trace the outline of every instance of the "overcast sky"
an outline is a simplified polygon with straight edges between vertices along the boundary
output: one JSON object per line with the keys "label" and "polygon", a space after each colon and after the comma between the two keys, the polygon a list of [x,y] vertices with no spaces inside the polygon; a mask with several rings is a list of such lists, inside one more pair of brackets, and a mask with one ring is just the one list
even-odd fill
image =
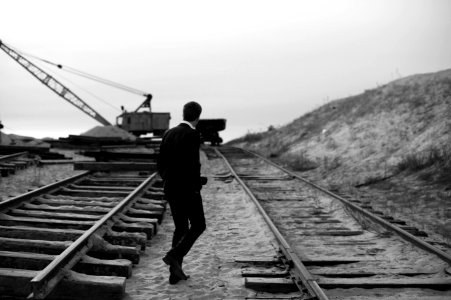
{"label": "overcast sky", "polygon": [[[183,103],[194,100],[203,106],[203,118],[227,118],[227,129],[220,134],[226,141],[246,134],[285,124],[328,101],[356,94],[403,76],[437,71],[451,68],[451,0],[398,0],[262,1],[141,1],[49,0],[32,1],[13,0],[1,2],[0,39],[18,50],[153,94],[152,111],[172,113],[171,127],[180,123]],[[4,52],[0,50],[0,120],[5,126],[4,132],[39,137],[63,137],[84,132],[99,124],[44,86]],[[74,76],[38,61],[38,65],[50,72],[108,120],[114,123],[122,105],[133,111],[145,98],[125,92]]]}

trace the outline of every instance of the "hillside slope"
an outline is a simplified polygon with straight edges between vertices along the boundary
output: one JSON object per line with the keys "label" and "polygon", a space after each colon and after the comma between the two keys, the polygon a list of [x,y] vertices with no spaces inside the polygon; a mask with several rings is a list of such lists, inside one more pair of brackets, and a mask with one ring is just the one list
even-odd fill
{"label": "hillside slope", "polygon": [[304,115],[283,127],[245,136],[228,143],[257,151],[267,156],[276,157],[293,163],[300,169],[314,169],[317,179],[329,182],[334,181],[344,182],[355,185],[392,175],[396,170],[395,166],[409,154],[427,151],[432,148],[441,148],[451,145],[451,69],[436,73],[416,75],[397,80],[376,89],[368,90],[359,95],[333,101],[311,112]]}
{"label": "hillside slope", "polygon": [[265,132],[249,134],[228,144],[253,150],[281,163],[308,179],[338,193],[367,202],[375,208],[387,215],[404,220],[410,225],[426,232],[429,239],[433,238],[435,244],[443,246],[443,250],[451,254],[451,69],[431,74],[413,75],[365,92],[359,95],[333,101],[307,114],[280,128],[271,128]]}

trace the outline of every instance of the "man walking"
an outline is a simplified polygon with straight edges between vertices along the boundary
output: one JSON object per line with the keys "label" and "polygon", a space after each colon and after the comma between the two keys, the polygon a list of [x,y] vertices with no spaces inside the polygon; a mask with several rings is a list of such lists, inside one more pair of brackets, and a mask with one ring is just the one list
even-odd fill
{"label": "man walking", "polygon": [[160,148],[160,152],[157,164],[158,171],[164,182],[164,193],[169,203],[175,227],[172,242],[172,248],[168,251],[163,260],[169,266],[170,274],[169,280],[170,284],[175,284],[181,280],[185,280],[189,277],[183,273],[182,266],[183,258],[189,251],[197,239],[206,228],[203,206],[200,191],[207,178],[200,176],[200,162],[199,158],[200,136],[195,127],[199,120],[202,109],[198,103],[194,102],[187,102],[183,108],[183,122],[177,126],[169,130],[164,134]]}

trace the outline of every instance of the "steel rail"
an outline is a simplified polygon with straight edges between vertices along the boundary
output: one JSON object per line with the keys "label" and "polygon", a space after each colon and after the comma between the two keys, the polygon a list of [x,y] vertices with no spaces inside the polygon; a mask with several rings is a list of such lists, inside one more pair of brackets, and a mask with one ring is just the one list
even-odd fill
{"label": "steel rail", "polygon": [[93,239],[95,238],[94,234],[102,234],[110,227],[114,224],[114,219],[115,215],[123,211],[127,206],[131,205],[133,200],[144,192],[157,175],[153,173],[132,192],[126,197],[107,214],[75,241],[59,255],[44,269],[35,276],[31,281],[33,291],[28,298],[39,299],[43,299],[49,294],[70,268],[77,263],[81,256],[88,252],[95,242]]}
{"label": "steel rail", "polygon": [[23,202],[31,198],[42,194],[47,193],[60,187],[65,184],[70,183],[76,180],[85,176],[90,173],[90,171],[86,171],[82,173],[62,180],[42,187],[26,193],[6,200],[0,203],[0,211],[5,209],[10,208]]}
{"label": "steel rail", "polygon": [[315,184],[300,176],[276,164],[264,157],[258,154],[248,150],[242,149],[244,151],[248,153],[256,156],[262,159],[268,163],[276,167],[290,175],[295,177],[308,184],[320,190],[330,196],[337,199],[349,207],[358,212],[369,218],[380,225],[391,231],[396,233],[398,236],[422,249],[427,251],[437,256],[441,259],[451,265],[451,255],[448,254],[435,247],[404,230],[375,215],[368,211],[335,194],[320,186]]}
{"label": "steel rail", "polygon": [[21,152],[8,155],[0,156],[0,161],[5,161],[15,158],[25,155],[26,155],[29,153],[26,151],[22,152]]}
{"label": "steel rail", "polygon": [[[252,200],[261,214],[267,224],[275,236],[279,243],[282,251],[285,256],[290,260],[297,271],[297,274],[301,280],[304,286],[309,292],[313,296],[320,300],[328,300],[329,298],[325,295],[324,291],[320,288],[317,282],[302,262],[301,258],[294,252],[291,246],[288,242],[283,236],[268,215],[252,192],[248,187],[237,174],[234,169],[229,162],[221,152],[215,148],[215,152],[222,158],[230,170],[233,175],[243,188]],[[297,280],[296,279],[295,284],[299,287]]]}

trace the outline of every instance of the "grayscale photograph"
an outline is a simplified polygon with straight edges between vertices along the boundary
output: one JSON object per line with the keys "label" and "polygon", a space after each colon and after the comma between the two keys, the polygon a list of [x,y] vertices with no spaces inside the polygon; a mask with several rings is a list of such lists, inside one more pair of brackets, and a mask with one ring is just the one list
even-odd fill
{"label": "grayscale photograph", "polygon": [[451,300],[451,0],[129,0],[14,0],[0,3],[0,300],[48,299],[55,300],[445,300]]}

